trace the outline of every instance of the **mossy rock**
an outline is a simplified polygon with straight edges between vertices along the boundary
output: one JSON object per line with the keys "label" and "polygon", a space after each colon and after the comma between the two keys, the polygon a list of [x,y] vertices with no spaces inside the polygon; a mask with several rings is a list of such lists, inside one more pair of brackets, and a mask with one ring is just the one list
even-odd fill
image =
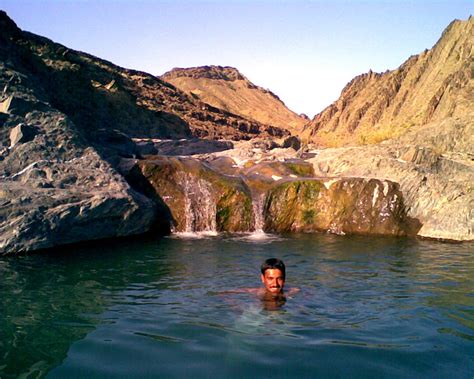
{"label": "mossy rock", "polygon": [[306,228],[313,230],[315,218],[318,213],[316,206],[322,184],[319,180],[299,180],[286,182],[276,186],[270,190],[267,196],[265,204],[265,229],[271,231],[277,232],[300,231],[305,231]]}
{"label": "mossy rock", "polygon": [[321,180],[298,180],[287,182],[277,185],[268,192],[265,205],[265,229],[274,232],[303,232],[328,231],[340,234],[412,235],[416,234],[420,226],[416,221],[409,218],[403,202],[403,197],[396,183],[373,179],[351,178],[337,180],[333,183],[325,185]]}
{"label": "mossy rock", "polygon": [[295,175],[299,177],[314,177],[315,173],[314,172],[314,168],[312,164],[308,162],[302,161],[293,161],[289,162],[284,162],[284,165]]}
{"label": "mossy rock", "polygon": [[161,198],[169,209],[175,231],[198,231],[215,229],[219,231],[239,232],[251,230],[253,215],[250,191],[241,178],[219,174],[202,162],[192,158],[185,158],[157,156],[139,162],[138,166],[155,196]]}
{"label": "mossy rock", "polygon": [[251,229],[253,222],[253,211],[251,198],[246,194],[231,188],[221,197],[217,203],[217,210],[216,214],[218,231],[239,232],[248,231]]}

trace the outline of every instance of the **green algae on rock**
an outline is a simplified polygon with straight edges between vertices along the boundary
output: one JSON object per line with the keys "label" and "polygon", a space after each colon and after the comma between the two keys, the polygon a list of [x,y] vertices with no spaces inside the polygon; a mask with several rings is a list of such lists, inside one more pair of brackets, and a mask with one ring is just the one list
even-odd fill
{"label": "green algae on rock", "polygon": [[334,179],[326,182],[317,179],[288,181],[278,185],[269,191],[265,204],[265,229],[274,232],[303,232],[328,231],[339,234],[411,235],[416,233],[418,227],[416,222],[407,217],[402,195],[396,183],[372,179],[368,180],[360,178]]}
{"label": "green algae on rock", "polygon": [[172,217],[172,223],[175,230],[179,232],[202,231],[216,231],[239,232],[252,230],[253,220],[252,202],[249,189],[240,178],[223,175],[216,172],[198,160],[191,158],[184,158],[159,156],[139,161],[136,167],[150,184],[155,192],[163,201],[169,209]]}

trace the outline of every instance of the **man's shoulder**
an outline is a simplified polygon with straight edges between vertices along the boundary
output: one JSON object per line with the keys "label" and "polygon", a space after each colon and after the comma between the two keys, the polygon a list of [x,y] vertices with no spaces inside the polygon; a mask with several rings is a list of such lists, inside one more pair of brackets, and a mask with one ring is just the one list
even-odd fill
{"label": "man's shoulder", "polygon": [[301,289],[297,287],[291,287],[293,288],[289,288],[286,292],[285,290],[285,294],[289,296],[294,295],[299,292],[300,292]]}
{"label": "man's shoulder", "polygon": [[221,294],[235,294],[244,293],[255,294],[259,294],[263,292],[263,289],[261,288],[253,288],[248,287],[244,288],[239,288],[230,290],[222,291],[218,292]]}

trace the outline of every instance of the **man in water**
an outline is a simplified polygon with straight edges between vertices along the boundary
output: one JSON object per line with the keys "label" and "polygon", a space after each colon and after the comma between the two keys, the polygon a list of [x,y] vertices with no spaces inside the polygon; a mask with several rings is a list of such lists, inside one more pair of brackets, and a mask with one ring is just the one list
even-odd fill
{"label": "man in water", "polygon": [[261,297],[262,304],[266,310],[274,310],[279,308],[286,303],[286,295],[290,296],[299,291],[299,288],[292,288],[284,294],[284,289],[286,274],[286,270],[284,262],[277,258],[270,258],[265,260],[261,266],[261,279],[264,286],[264,290],[261,289],[257,291]]}
{"label": "man in water", "polygon": [[285,282],[286,270],[285,266],[282,260],[275,258],[270,258],[265,260],[261,266],[261,279],[266,291],[270,294],[275,295],[282,294]]}
{"label": "man in water", "polygon": [[260,299],[265,309],[270,310],[274,310],[279,308],[285,304],[288,296],[290,296],[298,292],[300,288],[292,288],[285,292],[284,289],[286,274],[286,270],[285,265],[282,260],[275,258],[269,258],[263,262],[260,268],[261,276],[261,280],[263,284],[264,288],[244,288],[227,291],[223,293],[251,293],[257,295]]}

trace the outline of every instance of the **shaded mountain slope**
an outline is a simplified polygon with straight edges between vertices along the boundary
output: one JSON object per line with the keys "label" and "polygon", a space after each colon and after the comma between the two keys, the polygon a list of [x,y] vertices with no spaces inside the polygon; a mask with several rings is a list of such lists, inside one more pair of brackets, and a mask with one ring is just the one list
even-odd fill
{"label": "shaded mountain slope", "polygon": [[279,129],[250,120],[216,108],[197,100],[156,77],[146,73],[122,68],[106,61],[87,54],[69,49],[46,38],[22,31],[16,27],[13,22],[6,20],[7,16],[3,13],[1,58],[4,66],[3,73],[8,76],[6,72],[11,68],[17,72],[16,78],[12,76],[4,78],[10,82],[9,94],[17,98],[21,98],[21,94],[14,94],[15,87],[20,77],[24,85],[35,89],[43,101],[71,117],[77,126],[88,130],[88,136],[101,128],[113,128],[126,133],[133,137],[144,137],[185,138],[194,137],[211,138],[248,139],[259,134],[280,136],[286,134]]}
{"label": "shaded mountain slope", "polygon": [[466,119],[466,122],[472,121],[472,113],[474,101],[474,63],[473,52],[474,30],[474,19],[472,15],[467,21],[455,20],[449,25],[433,48],[411,57],[396,70],[379,73],[370,72],[354,78],[343,90],[339,99],[320,113],[305,127],[304,136],[312,142],[332,146],[365,144],[376,143],[386,139],[402,135],[408,131],[429,123],[438,122],[450,117]]}
{"label": "shaded mountain slope", "polygon": [[286,135],[286,131],[237,116],[208,105],[187,95],[173,86],[149,74],[121,68],[111,63],[81,52],[71,50],[46,38],[22,31],[4,12],[0,11],[0,170],[0,255],[35,250],[82,241],[144,233],[152,230],[162,233],[169,231],[169,214],[158,199],[149,199],[130,185],[118,171],[122,158],[141,158],[142,151],[133,138],[208,138],[250,139],[255,136]]}
{"label": "shaded mountain slope", "polygon": [[197,96],[206,103],[228,111],[263,123],[272,125],[295,132],[299,132],[308,121],[305,117],[300,116],[288,109],[278,97],[270,91],[253,84],[235,68],[218,66],[204,66],[191,68],[175,68],[160,77],[186,92]]}

